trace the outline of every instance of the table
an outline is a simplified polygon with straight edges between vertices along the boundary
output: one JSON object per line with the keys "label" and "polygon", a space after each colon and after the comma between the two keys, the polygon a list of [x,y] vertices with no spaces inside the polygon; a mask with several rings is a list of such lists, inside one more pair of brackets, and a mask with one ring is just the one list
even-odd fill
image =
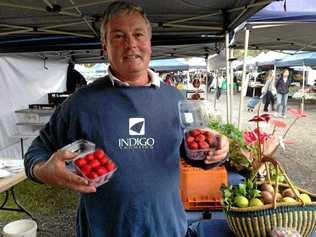
{"label": "table", "polygon": [[[31,213],[24,208],[18,201],[14,190],[14,186],[19,183],[27,179],[27,177],[24,170],[15,174],[15,175],[3,178],[0,178],[0,193],[5,193],[5,197],[3,202],[0,206],[0,210],[12,211],[23,212],[25,213],[33,219],[34,219]],[[10,195],[10,193],[12,197],[15,204],[18,208],[12,208],[6,207],[6,205],[9,199]]]}

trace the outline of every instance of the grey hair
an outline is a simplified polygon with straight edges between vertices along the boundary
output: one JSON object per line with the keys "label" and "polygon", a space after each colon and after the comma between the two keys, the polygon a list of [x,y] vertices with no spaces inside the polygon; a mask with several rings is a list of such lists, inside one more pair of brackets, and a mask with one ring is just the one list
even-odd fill
{"label": "grey hair", "polygon": [[138,13],[144,18],[145,22],[148,27],[149,33],[151,37],[151,34],[152,30],[150,22],[145,13],[143,9],[139,6],[135,4],[130,2],[120,1],[115,1],[110,4],[105,11],[103,16],[103,20],[100,27],[100,34],[101,42],[103,42],[106,38],[107,31],[106,30],[106,24],[115,16],[121,14],[125,14]]}

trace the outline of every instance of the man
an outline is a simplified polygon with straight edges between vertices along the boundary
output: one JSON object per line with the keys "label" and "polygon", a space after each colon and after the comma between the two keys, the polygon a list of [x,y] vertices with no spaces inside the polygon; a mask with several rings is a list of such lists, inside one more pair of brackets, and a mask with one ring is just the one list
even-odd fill
{"label": "man", "polygon": [[277,93],[277,112],[275,116],[277,117],[281,117],[285,118],[285,114],[287,106],[288,95],[289,91],[289,86],[291,83],[291,81],[289,77],[289,71],[287,68],[283,70],[282,77],[281,75],[277,81],[276,79],[275,85]]}
{"label": "man", "polygon": [[[25,164],[27,175],[33,180],[56,186],[66,187],[82,193],[77,214],[77,226],[76,231],[78,237],[117,237],[168,236],[182,237],[186,235],[187,229],[187,224],[178,189],[179,181],[179,148],[183,138],[182,130],[180,126],[178,112],[178,102],[181,98],[180,94],[175,88],[160,82],[160,78],[148,69],[151,53],[151,29],[150,24],[142,9],[132,3],[120,2],[113,2],[105,13],[104,20],[101,27],[102,45],[110,63],[109,75],[94,82],[79,90],[57,109],[50,121],[33,142],[26,155]],[[85,179],[70,172],[65,167],[65,161],[73,159],[76,155],[68,151],[58,150],[63,146],[78,139],[84,139],[94,142],[96,146],[104,149],[117,165],[118,169],[110,181],[97,189],[93,186],[88,185]],[[227,139],[223,138],[222,147],[214,155],[214,159],[221,160],[226,156],[228,149]],[[126,140],[139,138],[152,141],[141,146],[125,143],[119,143],[122,139]],[[142,121],[144,128],[140,134],[136,135],[130,132],[131,127],[135,121]],[[208,159],[203,162],[208,163]]]}

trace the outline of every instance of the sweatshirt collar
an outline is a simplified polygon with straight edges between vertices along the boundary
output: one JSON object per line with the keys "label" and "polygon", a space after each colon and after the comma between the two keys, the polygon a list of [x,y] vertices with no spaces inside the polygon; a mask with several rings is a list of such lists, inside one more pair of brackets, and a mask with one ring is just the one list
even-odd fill
{"label": "sweatshirt collar", "polygon": [[[153,86],[159,88],[160,86],[160,82],[161,80],[158,74],[149,69],[147,69],[148,74],[150,79],[149,83],[148,83],[144,86]],[[112,71],[111,70],[110,65],[108,68],[108,74],[113,86],[115,85],[115,83],[119,85],[120,86],[130,87],[131,85],[128,83],[120,80],[120,79],[113,75]]]}

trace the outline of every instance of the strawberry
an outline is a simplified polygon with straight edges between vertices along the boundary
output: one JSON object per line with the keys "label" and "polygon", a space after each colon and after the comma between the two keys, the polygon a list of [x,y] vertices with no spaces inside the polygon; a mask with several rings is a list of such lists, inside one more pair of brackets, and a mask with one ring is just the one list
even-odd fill
{"label": "strawberry", "polygon": [[80,167],[78,168],[82,167],[87,164],[87,161],[83,158],[78,158],[80,159],[77,159],[73,162],[78,166],[76,167]]}
{"label": "strawberry", "polygon": [[94,159],[96,160],[91,161],[88,163],[91,167],[94,171],[95,170],[102,165],[101,164],[98,160]]}
{"label": "strawberry", "polygon": [[111,171],[115,169],[115,167],[114,163],[109,161],[108,163],[107,161],[107,164],[105,166],[108,171]]}
{"label": "strawberry", "polygon": [[103,157],[103,158],[98,160],[102,166],[106,164],[109,160],[105,157]]}
{"label": "strawberry", "polygon": [[191,136],[195,137],[199,135],[200,133],[201,135],[201,130],[199,129],[195,129],[190,132]]}
{"label": "strawberry", "polygon": [[214,135],[209,131],[205,131],[202,133],[206,136],[204,137],[211,137]]}
{"label": "strawberry", "polygon": [[188,143],[188,145],[189,149],[194,150],[198,149],[198,143],[196,142],[190,142],[192,143]]}
{"label": "strawberry", "polygon": [[96,172],[98,175],[99,176],[101,176],[107,173],[109,171],[104,167],[99,167]]}
{"label": "strawberry", "polygon": [[88,173],[86,176],[90,179],[92,180],[98,177],[98,174],[97,173],[92,171],[93,172]]}
{"label": "strawberry", "polygon": [[205,136],[203,134],[199,134],[199,135],[195,137],[195,140],[196,142],[205,141]]}
{"label": "strawberry", "polygon": [[199,149],[208,149],[210,147],[208,143],[204,141],[200,141],[198,144]]}
{"label": "strawberry", "polygon": [[85,165],[81,167],[80,168],[81,172],[86,175],[91,172],[91,166],[90,166],[86,164],[87,165]]}
{"label": "strawberry", "polygon": [[96,149],[96,151],[94,153],[94,157],[98,159],[101,159],[106,156],[103,150],[99,148],[100,149]]}
{"label": "strawberry", "polygon": [[85,159],[87,162],[88,163],[93,160],[94,160],[94,157],[93,153],[90,153],[86,155],[85,158]]}
{"label": "strawberry", "polygon": [[192,142],[196,139],[192,136],[188,135],[186,139],[187,144]]}

